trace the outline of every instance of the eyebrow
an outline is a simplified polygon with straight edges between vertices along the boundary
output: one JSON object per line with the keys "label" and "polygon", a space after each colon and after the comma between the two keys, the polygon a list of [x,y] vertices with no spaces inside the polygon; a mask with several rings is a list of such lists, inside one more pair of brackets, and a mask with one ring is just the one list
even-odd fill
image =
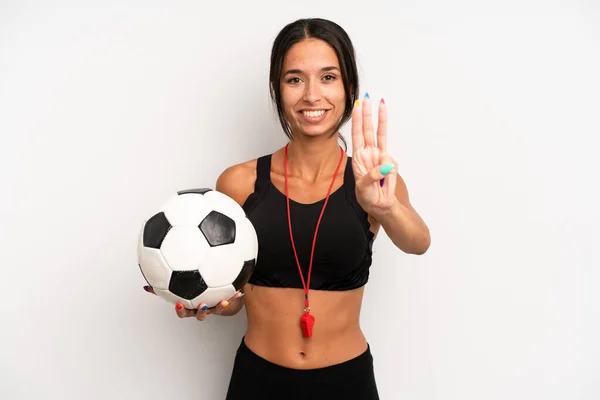
{"label": "eyebrow", "polygon": [[[283,76],[290,74],[302,74],[303,72],[302,70],[298,69],[290,69],[283,74]],[[323,72],[327,72],[335,70],[339,71],[339,68],[338,68],[334,66],[326,66],[328,67],[324,67],[320,70]]]}

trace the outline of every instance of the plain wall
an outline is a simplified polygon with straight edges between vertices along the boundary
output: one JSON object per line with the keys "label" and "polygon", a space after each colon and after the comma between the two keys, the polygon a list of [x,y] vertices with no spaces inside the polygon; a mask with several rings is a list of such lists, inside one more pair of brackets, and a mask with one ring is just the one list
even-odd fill
{"label": "plain wall", "polygon": [[[592,400],[600,397],[600,296],[598,139],[600,132],[600,6],[595,1],[411,2],[329,2],[81,1],[0,1],[0,147],[1,207],[0,398],[4,400],[39,399],[223,399],[234,355],[245,328],[245,312],[231,318],[177,319],[173,306],[144,292],[135,249],[140,224],[177,189],[214,186],[218,174],[228,166],[275,150],[286,143],[267,95],[270,46],[279,29],[299,17],[320,16],[339,22],[355,41],[363,95],[367,90],[376,102],[384,96],[389,109],[389,147],[406,182],[413,204],[431,228],[432,246],[424,256],[403,255],[382,232],[375,245],[374,263],[360,319],[373,351],[381,399],[432,400]],[[350,143],[349,124],[343,131]]]}

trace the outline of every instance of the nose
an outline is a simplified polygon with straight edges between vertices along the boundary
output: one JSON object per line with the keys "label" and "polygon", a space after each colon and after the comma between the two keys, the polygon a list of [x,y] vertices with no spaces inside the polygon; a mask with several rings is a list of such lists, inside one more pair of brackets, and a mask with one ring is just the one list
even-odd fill
{"label": "nose", "polygon": [[309,80],[305,87],[302,100],[308,103],[314,103],[318,102],[321,98],[321,93],[319,83],[313,80]]}

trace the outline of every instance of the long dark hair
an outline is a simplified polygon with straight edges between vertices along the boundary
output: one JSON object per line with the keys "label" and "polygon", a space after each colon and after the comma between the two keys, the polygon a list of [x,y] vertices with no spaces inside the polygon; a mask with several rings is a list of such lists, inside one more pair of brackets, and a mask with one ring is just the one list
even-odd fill
{"label": "long dark hair", "polygon": [[358,98],[359,88],[359,82],[354,47],[348,35],[342,27],[331,21],[319,18],[298,19],[285,26],[279,33],[275,39],[272,47],[269,78],[271,99],[275,103],[280,123],[287,137],[292,139],[292,133],[289,124],[285,118],[282,106],[280,86],[283,62],[284,56],[291,46],[305,39],[314,38],[325,41],[335,50],[340,66],[346,97],[345,110],[334,134],[338,133],[339,137],[347,150],[347,144],[339,130],[351,117],[354,102]]}

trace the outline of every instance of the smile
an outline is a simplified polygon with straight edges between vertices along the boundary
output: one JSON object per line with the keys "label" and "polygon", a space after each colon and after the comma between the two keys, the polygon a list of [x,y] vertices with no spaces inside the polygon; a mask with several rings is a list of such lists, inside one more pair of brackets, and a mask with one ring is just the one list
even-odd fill
{"label": "smile", "polygon": [[324,109],[320,110],[304,110],[300,112],[300,113],[305,121],[313,123],[317,123],[323,120],[325,118],[327,110]]}
{"label": "smile", "polygon": [[301,112],[303,113],[302,114],[308,117],[313,117],[313,118],[322,116],[325,112],[327,110],[309,110],[311,111],[306,110]]}

